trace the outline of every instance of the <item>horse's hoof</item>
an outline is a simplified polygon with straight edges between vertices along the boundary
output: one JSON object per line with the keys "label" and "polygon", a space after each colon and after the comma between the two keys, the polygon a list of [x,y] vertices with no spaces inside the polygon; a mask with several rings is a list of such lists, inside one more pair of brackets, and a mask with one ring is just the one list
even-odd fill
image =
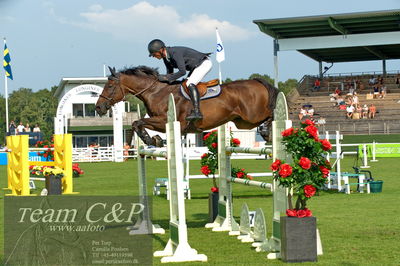
{"label": "horse's hoof", "polygon": [[161,147],[165,146],[163,144],[163,139],[158,135],[154,136],[152,138],[154,142],[155,145],[153,145],[157,147]]}

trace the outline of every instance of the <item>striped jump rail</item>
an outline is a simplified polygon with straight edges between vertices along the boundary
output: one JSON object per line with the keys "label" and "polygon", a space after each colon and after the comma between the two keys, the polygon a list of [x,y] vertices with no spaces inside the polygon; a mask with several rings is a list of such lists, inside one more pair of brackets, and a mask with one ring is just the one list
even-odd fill
{"label": "striped jump rail", "polygon": [[154,149],[139,149],[139,154],[142,155],[157,157],[162,157],[167,158],[167,151],[158,150]]}
{"label": "striped jump rail", "polygon": [[227,154],[228,153],[239,153],[256,154],[270,154],[272,153],[272,149],[265,147],[226,147]]}
{"label": "striped jump rail", "polygon": [[226,178],[228,182],[235,183],[243,184],[244,185],[257,187],[266,189],[267,188],[271,190],[272,193],[273,189],[273,184],[264,182],[257,181],[246,179],[231,177],[227,177],[229,178]]}

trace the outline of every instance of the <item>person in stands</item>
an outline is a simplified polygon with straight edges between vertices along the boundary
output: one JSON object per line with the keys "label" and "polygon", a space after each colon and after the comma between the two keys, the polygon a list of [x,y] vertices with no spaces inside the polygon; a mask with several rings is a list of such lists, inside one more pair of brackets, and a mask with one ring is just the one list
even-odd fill
{"label": "person in stands", "polygon": [[27,123],[24,129],[24,132],[31,132],[31,129],[29,123]]}
{"label": "person in stands", "polygon": [[13,120],[10,122],[9,129],[9,134],[12,135],[16,135],[17,132],[16,131],[17,126],[16,126],[14,121]]}
{"label": "person in stands", "polygon": [[376,111],[376,106],[375,108],[374,104],[371,104],[369,108],[369,118],[372,119],[375,117]]}
{"label": "person in stands", "polygon": [[314,83],[314,91],[318,91],[320,88],[320,80],[317,78]]}
{"label": "person in stands", "polygon": [[19,134],[23,132],[24,132],[25,127],[24,126],[22,122],[21,121],[17,127],[17,134]]}
{"label": "person in stands", "polygon": [[362,108],[362,118],[364,119],[368,118],[368,108],[367,104],[364,104]]}
{"label": "person in stands", "polygon": [[[148,45],[149,56],[154,57],[160,60],[162,59],[166,67],[167,71],[167,75],[159,75],[159,81],[171,83],[185,75],[187,70],[189,72],[186,84],[189,90],[189,95],[194,108],[190,114],[185,119],[191,121],[200,120],[203,118],[199,105],[200,98],[198,90],[196,86],[206,75],[212,69],[212,63],[209,57],[210,53],[203,53],[190,48],[181,46],[167,47],[164,42],[158,39],[153,39]],[[174,73],[174,69],[178,69],[178,71]]]}
{"label": "person in stands", "polygon": [[355,108],[353,104],[349,105],[346,109],[346,113],[347,111],[346,117],[351,119],[355,110]]}
{"label": "person in stands", "polygon": [[305,107],[301,107],[301,109],[298,116],[299,116],[299,117],[300,122],[305,115],[306,117],[307,111],[303,108]]}
{"label": "person in stands", "polygon": [[33,129],[33,132],[40,132],[41,131],[39,126],[37,123]]}

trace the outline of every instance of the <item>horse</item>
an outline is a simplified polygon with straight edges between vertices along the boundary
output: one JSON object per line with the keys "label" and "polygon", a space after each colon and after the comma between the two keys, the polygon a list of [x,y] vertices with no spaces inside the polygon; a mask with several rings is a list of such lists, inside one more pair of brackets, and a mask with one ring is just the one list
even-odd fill
{"label": "horse", "polygon": [[[251,129],[263,124],[269,128],[273,119],[273,112],[279,91],[266,81],[262,79],[240,80],[230,82],[221,85],[221,94],[217,97],[200,101],[200,109],[203,115],[203,119],[195,121],[185,121],[186,117],[193,108],[191,101],[185,98],[180,91],[180,83],[170,84],[158,81],[159,70],[145,66],[140,66],[131,68],[126,68],[118,72],[113,68],[109,67],[111,73],[96,104],[96,112],[102,117],[114,104],[124,100],[128,93],[132,94],[141,100],[144,104],[150,118],[143,118],[132,122],[132,130],[143,140],[145,144],[159,147],[163,146],[162,138],[157,135],[152,137],[147,133],[146,129],[165,133],[167,120],[168,98],[172,92],[176,106],[177,119],[180,123],[182,136],[188,133],[200,133],[217,127],[231,121],[240,129]],[[268,134],[264,134],[263,138],[268,140]]]}

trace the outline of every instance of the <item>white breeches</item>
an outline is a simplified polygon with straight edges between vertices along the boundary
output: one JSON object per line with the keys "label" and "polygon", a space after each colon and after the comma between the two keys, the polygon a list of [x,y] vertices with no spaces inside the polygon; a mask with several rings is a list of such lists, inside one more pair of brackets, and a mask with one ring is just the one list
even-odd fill
{"label": "white breeches", "polygon": [[208,73],[211,70],[212,66],[212,61],[209,59],[205,59],[202,64],[196,68],[194,70],[190,76],[187,80],[187,86],[189,86],[191,84],[197,85]]}

